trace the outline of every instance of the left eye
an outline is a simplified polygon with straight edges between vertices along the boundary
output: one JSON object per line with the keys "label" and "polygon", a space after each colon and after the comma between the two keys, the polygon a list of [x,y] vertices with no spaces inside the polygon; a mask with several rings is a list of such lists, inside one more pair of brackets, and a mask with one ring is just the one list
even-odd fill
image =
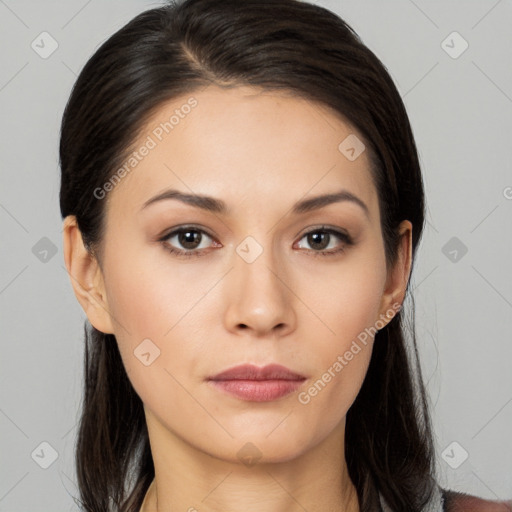
{"label": "left eye", "polygon": [[[330,228],[322,228],[306,233],[301,239],[306,238],[308,243],[314,252],[325,253],[337,253],[344,249],[345,246],[352,244],[351,238],[346,234]],[[333,237],[342,241],[340,248],[336,249],[336,243],[331,244]]]}

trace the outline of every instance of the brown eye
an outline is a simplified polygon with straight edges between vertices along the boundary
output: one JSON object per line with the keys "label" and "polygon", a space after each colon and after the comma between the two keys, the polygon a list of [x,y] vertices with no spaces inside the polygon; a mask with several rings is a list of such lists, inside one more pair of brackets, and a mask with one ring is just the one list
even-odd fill
{"label": "brown eye", "polygon": [[187,249],[196,249],[202,240],[202,235],[200,231],[196,230],[184,230],[177,233],[177,240],[181,246]]}
{"label": "brown eye", "polygon": [[194,227],[182,227],[172,231],[164,236],[159,240],[167,250],[174,254],[185,256],[197,256],[202,254],[203,249],[207,249],[210,244],[208,244],[208,239],[213,240],[211,236],[202,229]]}
{"label": "brown eye", "polygon": [[[344,251],[347,246],[353,245],[353,241],[349,235],[331,228],[319,228],[305,234],[301,239],[306,239],[307,243],[311,249],[312,252],[321,255],[333,255]],[[336,243],[336,239],[338,239],[338,243]]]}
{"label": "brown eye", "polygon": [[314,249],[324,250],[328,245],[330,241],[331,234],[323,232],[314,232],[307,235],[307,240],[310,246]]}

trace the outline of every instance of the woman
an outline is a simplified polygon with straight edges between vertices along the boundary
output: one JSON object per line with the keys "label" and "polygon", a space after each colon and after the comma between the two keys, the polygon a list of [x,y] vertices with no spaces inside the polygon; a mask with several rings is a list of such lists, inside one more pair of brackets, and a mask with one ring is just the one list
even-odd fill
{"label": "woman", "polygon": [[190,0],[143,12],[105,42],[89,60],[77,80],[63,116],[60,149],[62,175],[60,203],[64,224],[65,261],[76,296],[86,313],[85,394],[76,452],[80,501],[84,510],[160,511],[177,510],[311,511],[316,510],[372,511],[511,510],[510,504],[485,501],[443,490],[436,483],[432,429],[414,338],[406,340],[402,307],[424,221],[423,186],[416,148],[404,105],[386,69],[343,20],[323,8],[299,1]]}

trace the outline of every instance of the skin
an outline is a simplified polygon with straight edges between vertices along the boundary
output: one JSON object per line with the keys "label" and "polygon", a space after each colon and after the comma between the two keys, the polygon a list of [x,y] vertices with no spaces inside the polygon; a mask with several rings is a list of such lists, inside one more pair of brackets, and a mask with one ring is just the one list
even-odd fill
{"label": "skin", "polygon": [[[256,511],[278,512],[326,510],[360,511],[355,488],[348,474],[344,450],[345,416],[360,389],[368,367],[374,338],[306,404],[300,403],[297,394],[310,388],[350,347],[359,334],[383,318],[393,304],[402,303],[410,271],[412,225],[406,220],[400,224],[401,239],[396,264],[387,269],[381,228],[377,192],[370,173],[367,151],[351,162],[337,149],[341,141],[356,131],[336,113],[320,105],[283,92],[268,92],[246,87],[223,89],[212,86],[163,105],[150,120],[135,147],[140,147],[148,135],[193,95],[199,103],[107,196],[105,235],[98,258],[86,252],[74,216],[64,220],[64,254],[74,291],[91,324],[102,332],[115,334],[128,376],[144,405],[156,475],[143,510]],[[279,363],[308,377],[296,392],[271,402],[244,401],[211,388],[205,378],[242,363]],[[227,202],[228,214],[211,213],[175,200],[162,200],[140,210],[146,201],[170,187],[185,193],[206,194]],[[186,258],[171,254],[158,239],[173,228],[191,225],[206,231],[197,250],[182,244],[176,235],[166,243],[182,250],[201,252],[201,256]],[[337,202],[307,213],[291,214],[292,207],[297,201],[345,189],[365,203],[368,213],[353,201]],[[305,235],[319,231],[322,225],[350,234],[355,244],[349,245],[334,235],[322,245]],[[264,251],[250,264],[235,249],[248,236],[252,236]],[[161,353],[148,367],[133,353],[144,339],[150,339]],[[256,464],[247,465],[237,454],[247,442],[260,457]],[[318,251],[341,249],[345,250],[330,256],[318,256]]]}

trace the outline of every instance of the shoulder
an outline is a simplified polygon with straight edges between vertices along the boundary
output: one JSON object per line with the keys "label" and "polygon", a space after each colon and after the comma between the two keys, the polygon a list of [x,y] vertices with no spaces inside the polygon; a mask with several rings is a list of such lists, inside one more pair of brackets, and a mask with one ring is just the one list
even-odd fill
{"label": "shoulder", "polygon": [[466,494],[448,490],[443,490],[443,496],[445,501],[444,512],[512,512],[512,500],[506,501],[488,500]]}

